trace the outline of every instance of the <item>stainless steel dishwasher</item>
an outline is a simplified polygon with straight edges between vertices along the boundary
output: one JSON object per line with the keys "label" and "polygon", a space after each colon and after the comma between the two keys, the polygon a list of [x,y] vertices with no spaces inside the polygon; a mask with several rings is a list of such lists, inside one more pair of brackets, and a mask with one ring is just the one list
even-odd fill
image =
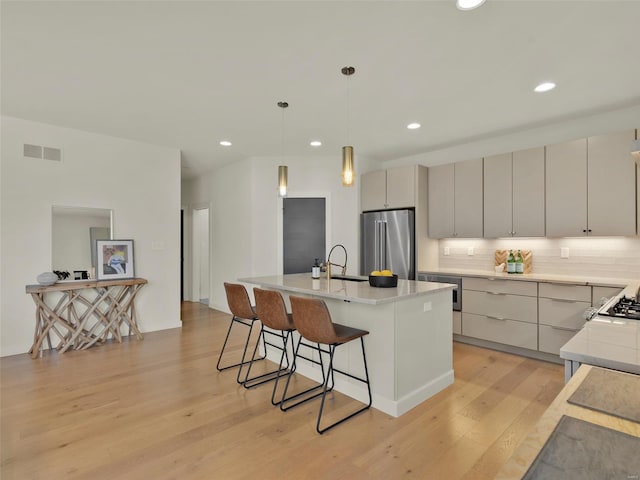
{"label": "stainless steel dishwasher", "polygon": [[461,311],[462,301],[462,278],[458,277],[445,275],[424,273],[418,273],[418,281],[423,281],[454,284],[457,287],[452,291],[453,311]]}

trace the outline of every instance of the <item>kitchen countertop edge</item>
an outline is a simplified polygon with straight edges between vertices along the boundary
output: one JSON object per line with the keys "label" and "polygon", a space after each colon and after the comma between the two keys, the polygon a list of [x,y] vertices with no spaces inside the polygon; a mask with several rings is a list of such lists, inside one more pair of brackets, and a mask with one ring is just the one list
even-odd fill
{"label": "kitchen countertop edge", "polygon": [[[333,279],[329,281],[323,277],[315,280],[308,274],[300,274],[278,275],[239,278],[238,281],[285,291],[365,304],[376,305],[401,301],[413,297],[424,296],[448,290],[452,290],[454,286],[450,284],[404,280],[398,280],[398,287],[392,288],[378,288],[372,287],[366,282],[355,282]],[[318,283],[314,289],[314,281]],[[336,290],[328,290],[332,287]]]}

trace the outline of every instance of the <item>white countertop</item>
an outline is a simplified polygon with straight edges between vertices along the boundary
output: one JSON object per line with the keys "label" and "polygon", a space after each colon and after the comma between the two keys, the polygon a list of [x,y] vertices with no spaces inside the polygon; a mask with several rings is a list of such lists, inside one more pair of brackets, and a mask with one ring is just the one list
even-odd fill
{"label": "white countertop", "polygon": [[627,320],[614,317],[597,316],[590,321],[586,322],[583,328],[560,349],[560,357],[567,360],[640,374],[640,320]]}
{"label": "white countertop", "polygon": [[237,279],[241,282],[253,284],[274,289],[360,303],[375,305],[400,301],[404,299],[453,289],[455,285],[449,284],[403,280],[399,279],[397,287],[389,288],[376,288],[369,285],[368,281],[360,282],[333,279],[327,280],[325,275],[316,280],[312,279],[310,273],[254,277]]}
{"label": "white countertop", "polygon": [[640,279],[634,279],[594,277],[587,277],[567,275],[558,275],[541,273],[521,274],[495,273],[494,271],[486,270],[448,269],[433,269],[417,272],[420,274],[428,273],[491,278],[501,278],[510,280],[544,282],[588,285],[595,286],[622,287],[632,284],[640,284]]}

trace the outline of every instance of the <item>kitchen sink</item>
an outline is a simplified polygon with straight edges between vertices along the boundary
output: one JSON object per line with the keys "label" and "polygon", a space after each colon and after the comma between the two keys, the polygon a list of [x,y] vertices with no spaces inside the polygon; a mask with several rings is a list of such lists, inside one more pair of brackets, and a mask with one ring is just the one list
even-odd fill
{"label": "kitchen sink", "polygon": [[355,276],[338,275],[334,275],[330,277],[332,279],[349,281],[358,282],[364,282],[368,281],[368,278],[364,277],[366,278]]}

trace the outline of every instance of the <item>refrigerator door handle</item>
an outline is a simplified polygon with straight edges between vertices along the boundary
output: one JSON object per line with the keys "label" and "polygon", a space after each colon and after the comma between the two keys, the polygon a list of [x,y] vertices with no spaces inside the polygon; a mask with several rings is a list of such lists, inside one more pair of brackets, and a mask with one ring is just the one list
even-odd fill
{"label": "refrigerator door handle", "polygon": [[388,269],[387,248],[387,221],[381,221],[381,242],[380,258],[381,256],[380,263],[380,270]]}
{"label": "refrigerator door handle", "polygon": [[375,233],[374,238],[374,270],[378,270],[379,266],[379,256],[380,230],[380,221],[375,220],[375,225],[374,229]]}

